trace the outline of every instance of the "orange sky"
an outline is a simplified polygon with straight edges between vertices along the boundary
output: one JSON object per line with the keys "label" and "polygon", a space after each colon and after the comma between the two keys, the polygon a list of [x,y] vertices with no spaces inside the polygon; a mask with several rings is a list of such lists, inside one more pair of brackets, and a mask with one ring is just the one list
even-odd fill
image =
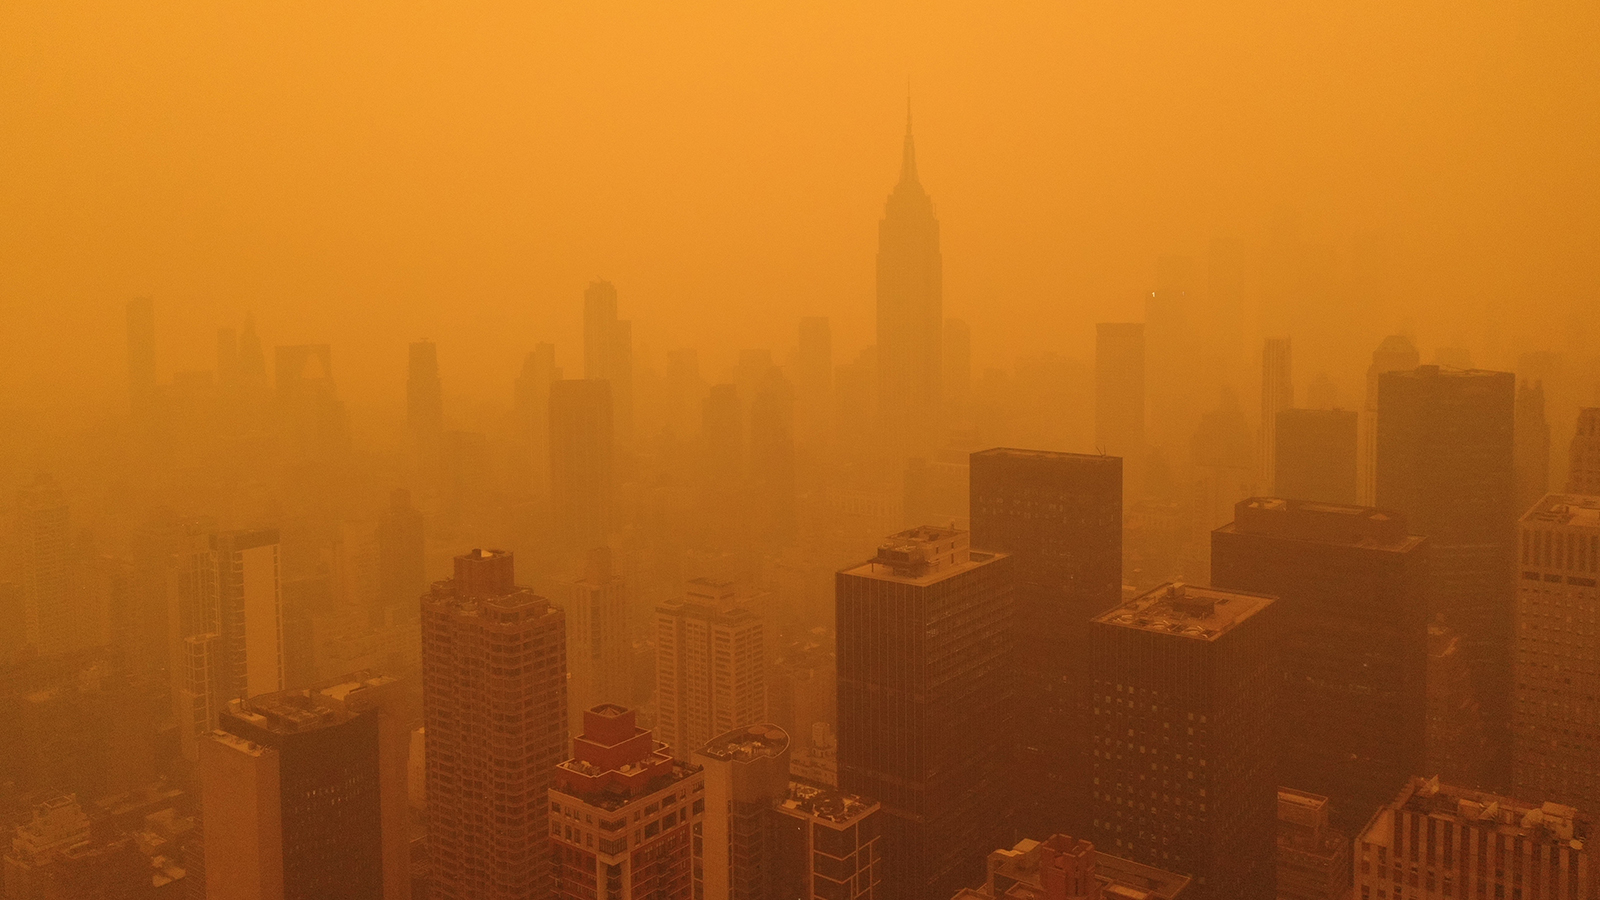
{"label": "orange sky", "polygon": [[870,341],[876,220],[896,173],[907,81],[914,97],[920,170],[943,221],[947,311],[971,319],[980,365],[1043,349],[1085,355],[1095,319],[1133,318],[1159,252],[1202,253],[1214,234],[1259,242],[1273,208],[1295,206],[1308,239],[1344,248],[1361,232],[1381,233],[1397,261],[1395,293],[1408,308],[1370,326],[1379,335],[1409,316],[1433,343],[1481,341],[1485,307],[1499,305],[1488,327],[1517,335],[1600,307],[1600,5],[1592,2],[1131,2],[861,3],[74,3],[16,0],[0,8],[0,403],[30,405],[43,393],[84,389],[91,406],[121,395],[121,303],[139,293],[157,298],[161,371],[211,366],[214,329],[253,310],[265,343],[334,342],[335,373],[348,397],[398,403],[408,339],[436,338],[448,390],[504,394],[526,348],[549,339],[574,375],[582,286],[596,275],[614,279],[640,345],[701,347],[708,371],[740,346],[789,346],[799,315],[833,316],[837,346],[852,352]]}

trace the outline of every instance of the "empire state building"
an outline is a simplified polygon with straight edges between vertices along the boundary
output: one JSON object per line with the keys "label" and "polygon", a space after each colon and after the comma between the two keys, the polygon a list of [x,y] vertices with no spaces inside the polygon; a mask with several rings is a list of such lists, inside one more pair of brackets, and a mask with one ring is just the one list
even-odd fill
{"label": "empire state building", "polygon": [[918,180],[909,106],[901,175],[889,198],[880,224],[877,260],[877,295],[878,403],[888,449],[900,455],[921,455],[937,449],[942,396],[941,381],[943,312],[942,307],[942,260],[939,244],[939,227],[931,199]]}

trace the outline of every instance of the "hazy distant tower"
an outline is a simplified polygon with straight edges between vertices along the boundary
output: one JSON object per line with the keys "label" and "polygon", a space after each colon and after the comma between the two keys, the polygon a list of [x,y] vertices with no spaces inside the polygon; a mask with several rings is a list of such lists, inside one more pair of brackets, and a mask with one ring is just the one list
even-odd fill
{"label": "hazy distant tower", "polygon": [[410,344],[407,386],[408,424],[417,440],[431,443],[438,440],[442,432],[442,389],[438,366],[436,344],[425,340]]}
{"label": "hazy distant tower", "polygon": [[1277,440],[1276,432],[1278,411],[1294,407],[1290,339],[1286,338],[1266,338],[1263,349],[1260,437],[1258,456],[1262,484],[1274,484]]}
{"label": "hazy distant tower", "polygon": [[1546,399],[1542,383],[1522,381],[1517,388],[1515,407],[1515,437],[1514,460],[1516,487],[1515,508],[1519,514],[1528,510],[1549,491],[1550,457],[1551,444],[1550,429],[1546,416]]}
{"label": "hazy distant tower", "polygon": [[18,541],[20,545],[23,582],[23,601],[26,641],[40,657],[54,656],[77,646],[85,623],[78,621],[73,604],[72,575],[70,553],[69,509],[63,493],[53,478],[42,475],[18,494]]}
{"label": "hazy distant tower", "polygon": [[474,550],[455,559],[455,577],[436,584],[422,599],[423,707],[427,740],[426,777],[432,897],[442,900],[543,900],[552,894],[547,796],[553,771],[565,756],[567,731],[566,624],[563,612],[545,599],[515,585],[513,554],[495,550]]}
{"label": "hazy distant tower", "polygon": [[533,477],[532,487],[538,495],[547,495],[549,488],[549,463],[550,429],[549,404],[552,385],[561,378],[561,369],[554,365],[554,346],[548,343],[540,343],[525,357],[522,370],[514,384],[515,415],[518,437],[528,445],[527,465]]}
{"label": "hazy distant tower", "polygon": [[1352,411],[1332,409],[1306,409],[1288,408],[1277,412],[1275,428],[1274,494],[1279,497],[1342,504],[1354,504],[1358,494],[1358,414]]}
{"label": "hazy distant tower", "polygon": [[936,448],[942,398],[942,353],[944,322],[942,295],[942,262],[938,223],[931,199],[918,181],[909,107],[900,179],[888,198],[880,225],[877,259],[877,331],[879,420],[891,451],[916,455]]}
{"label": "hazy distant tower", "polygon": [[626,580],[613,569],[611,552],[608,547],[590,549],[583,577],[564,583],[559,602],[566,616],[568,635],[567,645],[569,726],[572,734],[582,733],[584,711],[601,704],[629,705],[631,701],[631,645],[628,627],[628,593]]}
{"label": "hazy distant tower", "polygon": [[1405,514],[1414,532],[1428,536],[1433,547],[1429,610],[1461,635],[1465,657],[1488,732],[1491,760],[1484,773],[1444,772],[1445,778],[1502,790],[1509,774],[1508,724],[1510,719],[1514,541],[1516,525],[1513,467],[1514,375],[1507,373],[1422,366],[1408,372],[1388,372],[1379,377],[1376,490],[1378,505]]}
{"label": "hazy distant tower", "polygon": [[1412,370],[1420,363],[1420,355],[1410,340],[1404,336],[1394,335],[1385,339],[1373,353],[1367,376],[1367,392],[1358,423],[1358,503],[1369,507],[1375,503],[1376,491],[1377,427],[1379,378],[1384,372]]}
{"label": "hazy distant tower", "polygon": [[1583,408],[1579,412],[1576,432],[1570,446],[1570,459],[1567,492],[1577,494],[1600,495],[1600,408]]}
{"label": "hazy distant tower", "polygon": [[1137,464],[1143,457],[1145,438],[1145,376],[1146,368],[1143,323],[1099,323],[1096,328],[1095,411],[1095,444],[1100,452],[1123,458],[1125,469]]}
{"label": "hazy distant tower", "polygon": [[627,446],[631,437],[633,417],[633,361],[631,321],[618,319],[618,296],[615,287],[609,281],[600,280],[590,283],[585,292],[584,317],[584,379],[610,382],[615,434],[618,445]]}
{"label": "hazy distant tower", "polygon": [[561,380],[551,386],[549,406],[550,420],[550,461],[553,526],[569,549],[583,550],[605,544],[612,526],[613,480],[613,413],[611,384],[603,379]]}
{"label": "hazy distant tower", "polygon": [[154,325],[153,302],[150,297],[131,299],[127,304],[127,344],[130,400],[134,414],[146,414],[153,400],[156,383],[154,338]]}
{"label": "hazy distant tower", "polygon": [[675,747],[698,747],[714,736],[742,724],[766,720],[767,633],[764,618],[737,599],[731,583],[699,578],[688,583],[685,597],[660,605],[656,612],[656,651],[657,729],[662,740]]}
{"label": "hazy distant tower", "polygon": [[411,606],[427,587],[425,572],[425,517],[412,504],[410,492],[404,488],[391,491],[391,504],[376,529],[378,556],[378,600],[380,607],[398,608]]}

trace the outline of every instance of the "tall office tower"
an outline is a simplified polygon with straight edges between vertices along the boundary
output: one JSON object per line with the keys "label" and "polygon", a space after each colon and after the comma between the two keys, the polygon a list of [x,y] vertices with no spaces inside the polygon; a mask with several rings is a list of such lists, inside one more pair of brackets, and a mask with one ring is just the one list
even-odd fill
{"label": "tall office tower", "polygon": [[204,817],[205,882],[208,896],[242,900],[336,897],[352,900],[406,900],[411,892],[405,785],[409,732],[406,726],[401,686],[395,678],[360,672],[318,689],[281,692],[231,702],[219,717],[219,728],[201,743],[199,769]]}
{"label": "tall office tower", "polygon": [[792,536],[796,525],[795,416],[795,400],[793,388],[778,368],[768,369],[756,388],[750,404],[749,472],[750,476],[751,526],[756,536],[766,541],[782,543]]}
{"label": "tall office tower", "polygon": [[552,772],[566,755],[566,619],[559,608],[515,583],[513,554],[497,550],[475,550],[454,559],[454,578],[435,584],[422,598],[424,728],[427,736],[426,779],[432,897],[442,900],[544,900],[551,892],[549,796]]}
{"label": "tall office tower", "polygon": [[191,763],[198,759],[198,741],[216,727],[217,715],[230,699],[224,693],[224,660],[222,654],[217,547],[211,522],[197,521],[183,524],[176,552],[174,589],[168,618],[170,642],[169,675],[174,717],[178,725],[181,753]]}
{"label": "tall office tower", "polygon": [[568,707],[571,733],[582,733],[584,711],[603,704],[627,705],[631,700],[631,642],[628,627],[628,593],[626,580],[613,569],[610,548],[601,547],[589,550],[584,575],[562,585],[563,593],[559,600],[567,621]]}
{"label": "tall office tower", "polygon": [[1376,484],[1377,432],[1379,381],[1381,375],[1387,372],[1413,370],[1420,364],[1420,355],[1411,340],[1401,335],[1393,335],[1386,338],[1374,352],[1367,374],[1367,391],[1359,422],[1358,503],[1369,506],[1376,504]]}
{"label": "tall office tower", "polygon": [[1351,841],[1331,827],[1328,798],[1289,788],[1279,788],[1276,871],[1278,897],[1288,900],[1349,900],[1351,876]]}
{"label": "tall office tower", "polygon": [[1144,325],[1140,323],[1098,323],[1096,327],[1095,412],[1095,444],[1102,453],[1123,458],[1125,466],[1132,466],[1144,453],[1145,429],[1145,358]]}
{"label": "tall office tower", "polygon": [[1212,533],[1212,581],[1219,588],[1274,595],[1280,643],[1277,740],[1280,782],[1333,798],[1339,827],[1348,834],[1425,763],[1426,717],[1428,547],[1424,538],[1408,534],[1405,519],[1397,514],[1367,508],[1256,497],[1237,504],[1235,520]]}
{"label": "tall office tower", "polygon": [[1567,492],[1575,494],[1600,495],[1600,408],[1584,408],[1579,411],[1576,432],[1570,445],[1570,459]]}
{"label": "tall office tower", "polygon": [[1175,900],[1188,897],[1189,877],[1116,857],[1096,850],[1090,842],[1057,833],[1044,841],[1024,839],[1008,850],[995,850],[989,854],[987,879],[979,887],[962,889],[952,900]]}
{"label": "tall office tower", "polygon": [[127,348],[130,398],[131,408],[135,415],[144,415],[149,413],[156,389],[155,344],[153,302],[150,297],[131,299],[126,305],[127,323]]}
{"label": "tall office tower", "polygon": [[252,316],[247,315],[239,337],[239,371],[241,384],[248,389],[255,390],[265,389],[267,383],[266,361],[262,343],[255,329]]}
{"label": "tall office tower", "polygon": [[548,494],[550,433],[549,405],[552,385],[561,378],[561,369],[554,365],[554,346],[548,343],[540,343],[525,357],[522,369],[514,384],[514,411],[516,432],[520,441],[527,444],[527,465],[532,475],[532,488],[540,495]]}
{"label": "tall office tower", "polygon": [[1532,798],[1512,798],[1450,786],[1435,778],[1414,777],[1393,799],[1375,812],[1354,843],[1354,896],[1377,898],[1421,897],[1506,898],[1539,896],[1551,900],[1580,900],[1596,896],[1597,876],[1585,846],[1592,824],[1571,807]]}
{"label": "tall office tower", "polygon": [[964,407],[970,397],[972,378],[971,347],[971,329],[966,321],[951,318],[944,321],[942,356],[942,386],[946,397],[958,410]]}
{"label": "tall office tower", "polygon": [[1271,900],[1275,897],[1276,799],[1278,787],[1275,752],[1278,621],[1273,599],[1262,595],[1168,583],[1096,617],[1092,651],[1095,709],[1093,774],[1095,781],[1093,812],[1097,845],[1136,861],[1192,875],[1189,900]]}
{"label": "tall office tower", "polygon": [[1443,772],[1444,777],[1456,782],[1499,787],[1509,782],[1509,739],[1515,522],[1513,463],[1514,378],[1512,374],[1422,366],[1410,372],[1391,372],[1380,375],[1377,459],[1377,505],[1404,514],[1414,532],[1428,536],[1431,546],[1430,611],[1461,634],[1464,653],[1482,711],[1490,753],[1485,772]]}
{"label": "tall office tower", "polygon": [[17,533],[22,569],[25,641],[40,658],[58,655],[80,646],[80,621],[76,594],[73,589],[69,508],[62,490],[51,476],[38,475],[32,484],[19,491]]}
{"label": "tall office tower", "polygon": [[[380,608],[408,608],[426,589],[425,562],[425,516],[413,506],[410,491],[402,488],[392,490],[390,506],[376,527],[378,598]],[[377,613],[379,622],[382,618],[380,609]]]}
{"label": "tall office tower", "polygon": [[631,438],[633,419],[633,358],[631,321],[618,319],[617,291],[609,281],[600,280],[591,283],[585,291],[584,318],[584,378],[588,380],[602,380],[610,383],[610,393],[614,414],[616,438],[619,445],[627,446]]}
{"label": "tall office tower", "polygon": [[832,415],[833,369],[833,353],[829,320],[824,317],[808,317],[800,320],[798,346],[794,360],[795,414],[797,438],[812,445],[825,440],[829,435]]}
{"label": "tall office tower", "polygon": [[337,399],[335,385],[331,372],[331,348],[327,344],[282,346],[275,347],[274,381],[284,439],[288,448],[297,456],[317,458],[342,450],[348,443],[348,426],[344,404]]}
{"label": "tall office tower", "polygon": [[1275,484],[1277,451],[1276,425],[1278,411],[1294,407],[1290,338],[1265,338],[1263,349],[1262,363],[1260,437],[1257,460],[1260,466],[1260,484]]}
{"label": "tall office tower", "polygon": [[699,579],[688,582],[685,596],[656,607],[656,652],[657,730],[665,742],[686,752],[739,725],[766,721],[767,636],[765,619],[740,601],[730,583]]}
{"label": "tall office tower", "polygon": [[1525,383],[1518,384],[1515,401],[1514,446],[1515,509],[1519,515],[1529,509],[1549,492],[1551,439],[1550,428],[1545,416],[1545,395],[1541,383]]}
{"label": "tall office tower", "polygon": [[704,771],[706,808],[703,830],[703,896],[708,900],[764,900],[768,898],[840,898],[844,900],[872,900],[882,874],[877,845],[878,804],[834,789],[791,777],[791,745],[788,733],[776,725],[766,723],[741,727],[717,736],[694,753],[692,761]]}
{"label": "tall office tower", "polygon": [[634,710],[615,705],[603,705],[586,711],[584,733],[572,741],[572,757],[553,768],[553,783],[548,792],[550,812],[549,840],[555,871],[553,895],[558,900],[695,900],[704,896],[696,869],[700,836],[706,806],[704,773],[696,766],[674,759],[671,748],[637,725]]}
{"label": "tall office tower", "polygon": [[971,550],[969,533],[926,526],[889,536],[872,559],[836,574],[839,787],[848,792],[878,798],[883,806],[883,896],[896,900],[919,900],[947,896],[982,874],[985,848],[998,845],[1009,830],[1016,703],[1012,661],[1015,606],[1015,559],[1005,554]]}
{"label": "tall office tower", "polygon": [[281,691],[284,687],[283,616],[278,530],[224,531],[214,536],[218,635],[217,649],[221,664],[218,674],[219,708],[222,702]]}
{"label": "tall office tower", "polygon": [[240,373],[239,338],[234,328],[222,327],[217,331],[217,372],[216,383],[226,392],[232,392],[238,389],[240,382]]}
{"label": "tall office tower", "polygon": [[1303,409],[1291,408],[1278,411],[1275,424],[1276,456],[1273,490],[1280,497],[1337,504],[1354,504],[1358,495],[1357,457],[1358,416],[1356,412],[1334,409]]}
{"label": "tall office tower", "polygon": [[1086,833],[1090,784],[1089,620],[1120,602],[1122,578],[1122,461],[1116,457],[1004,449],[994,449],[971,454],[971,510],[973,543],[982,549],[1009,553],[1016,578],[1015,665],[1021,677],[1018,696],[1027,698],[1028,715],[1019,716],[1018,782],[1027,787],[1018,794],[1020,824],[1025,834]]}
{"label": "tall office tower", "polygon": [[424,340],[410,343],[407,385],[407,423],[414,436],[423,441],[437,441],[443,430],[442,388],[439,372],[436,346],[433,341]]}
{"label": "tall office tower", "polygon": [[568,549],[581,550],[605,544],[612,527],[613,485],[613,414],[611,384],[601,379],[555,381],[550,389],[550,467],[552,511],[556,531]]}
{"label": "tall office tower", "polygon": [[1600,616],[1600,497],[1550,494],[1529,509],[1521,518],[1514,660],[1513,753],[1513,795],[1545,798],[1586,809],[1600,808],[1600,681],[1600,639],[1594,627]]}
{"label": "tall office tower", "polygon": [[923,455],[936,448],[940,421],[943,334],[942,269],[939,228],[932,201],[918,180],[909,105],[900,179],[888,198],[880,225],[877,257],[876,324],[878,363],[878,409],[888,448],[903,455]]}
{"label": "tall office tower", "polygon": [[1146,401],[1148,429],[1147,438],[1152,444],[1177,447],[1188,438],[1196,418],[1196,343],[1191,320],[1191,267],[1184,257],[1164,256],[1157,260],[1154,289],[1144,299],[1146,358]]}

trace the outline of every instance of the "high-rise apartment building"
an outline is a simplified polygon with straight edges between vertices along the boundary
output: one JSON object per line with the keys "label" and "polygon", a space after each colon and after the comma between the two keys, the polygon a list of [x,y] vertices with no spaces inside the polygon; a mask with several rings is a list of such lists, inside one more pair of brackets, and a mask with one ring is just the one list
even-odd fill
{"label": "high-rise apartment building", "polygon": [[925,526],[890,536],[872,559],[836,574],[839,788],[878,799],[883,806],[883,896],[915,900],[948,895],[982,875],[985,849],[1002,843],[1012,802],[1015,707],[1014,667],[1015,561],[1010,555],[972,550],[968,532]]}
{"label": "high-rise apartment building", "polygon": [[631,438],[633,419],[633,358],[631,321],[618,319],[618,297],[616,289],[609,281],[600,280],[590,283],[585,292],[584,315],[584,379],[609,382],[616,438],[620,446],[627,446]]}
{"label": "high-rise apartment building", "polygon": [[69,507],[64,494],[52,477],[41,475],[18,493],[17,537],[21,560],[25,642],[40,657],[56,656],[79,646],[82,627],[73,582]]}
{"label": "high-rise apartment building", "polygon": [[1359,483],[1357,503],[1368,506],[1375,505],[1376,491],[1377,426],[1379,379],[1383,373],[1395,371],[1410,371],[1420,364],[1420,355],[1410,339],[1399,335],[1393,335],[1386,338],[1373,353],[1367,374],[1366,393],[1358,423],[1359,454],[1358,459],[1358,479]]}
{"label": "high-rise apartment building", "polygon": [[1186,890],[1191,881],[1190,877],[1098,852],[1090,842],[1057,833],[1044,841],[1024,839],[1010,849],[995,850],[989,854],[987,876],[982,886],[960,890],[952,900],[1177,900],[1190,896]]}
{"label": "high-rise apartment building", "polygon": [[414,436],[420,441],[433,442],[439,439],[443,430],[442,385],[439,373],[436,345],[431,340],[410,343],[407,385],[407,422]]}
{"label": "high-rise apartment building", "polygon": [[566,620],[560,608],[516,584],[511,552],[475,550],[455,558],[454,578],[435,584],[422,599],[424,725],[427,737],[426,778],[432,896],[444,900],[544,900],[551,892],[548,801],[552,772],[566,754]]}
{"label": "high-rise apartment building", "polygon": [[405,784],[409,735],[396,679],[362,672],[325,687],[233,700],[219,718],[220,728],[201,742],[200,765],[204,819],[206,896],[243,900],[290,900],[333,896],[349,900],[408,900],[411,891]]}
{"label": "high-rise apartment building", "polygon": [[1354,844],[1354,892],[1360,898],[1440,897],[1489,898],[1541,897],[1547,900],[1588,900],[1596,896],[1596,875],[1586,845],[1593,825],[1570,806],[1501,796],[1441,784],[1438,777],[1413,777],[1394,799],[1376,811]]}
{"label": "high-rise apartment building", "polygon": [[605,705],[586,711],[584,732],[572,742],[572,757],[556,766],[549,793],[549,839],[555,870],[553,893],[539,894],[563,900],[695,900],[704,896],[696,861],[706,804],[704,775],[697,766],[675,759],[669,746],[655,739],[651,731],[637,727],[634,710],[614,705]]}
{"label": "high-rise apartment building", "polygon": [[586,711],[602,704],[627,705],[632,699],[631,644],[628,627],[628,583],[613,567],[611,549],[602,547],[590,550],[583,576],[564,583],[559,602],[565,614],[567,630],[568,705],[571,734],[581,733]]}
{"label": "high-rise apartment building", "polygon": [[656,688],[657,704],[656,729],[664,742],[687,752],[742,724],[766,721],[767,625],[763,617],[740,601],[731,582],[696,578],[687,583],[685,596],[656,607]]}
{"label": "high-rise apartment building", "polygon": [[1430,612],[1459,633],[1486,728],[1490,752],[1484,772],[1443,773],[1448,780],[1497,787],[1509,781],[1509,741],[1515,512],[1514,505],[1513,448],[1514,376],[1504,373],[1422,366],[1408,372],[1391,372],[1380,375],[1377,458],[1377,506],[1404,514],[1413,532],[1428,536],[1431,547]]}
{"label": "high-rise apartment building", "polygon": [[1257,459],[1260,466],[1260,484],[1275,484],[1277,455],[1277,418],[1279,411],[1294,407],[1291,346],[1289,337],[1265,339],[1263,349],[1260,430],[1260,439]]}
{"label": "high-rise apartment building", "polygon": [[560,380],[551,385],[549,405],[550,421],[550,466],[552,513],[559,538],[571,549],[582,551],[606,544],[612,525],[613,493],[613,401],[611,383],[605,379]]}
{"label": "high-rise apartment building", "polygon": [[1276,863],[1278,900],[1348,900],[1351,880],[1351,841],[1331,827],[1328,798],[1299,790],[1280,788],[1278,792],[1278,818]]}
{"label": "high-rise apartment building", "polygon": [[1095,409],[1095,444],[1102,453],[1123,458],[1126,466],[1143,457],[1145,439],[1145,354],[1144,325],[1140,323],[1098,323],[1096,328]]}
{"label": "high-rise apartment building", "polygon": [[940,421],[943,335],[942,268],[939,228],[932,201],[918,179],[909,106],[900,179],[888,198],[880,224],[877,256],[876,317],[878,412],[889,448],[910,455],[922,455],[936,447],[937,426]]}
{"label": "high-rise apartment building", "polygon": [[1141,863],[1191,875],[1190,900],[1271,900],[1275,897],[1276,799],[1278,788],[1275,747],[1278,625],[1274,599],[1263,595],[1169,583],[1126,602],[1095,618],[1092,644],[1094,721],[1093,814],[1097,846]]}
{"label": "high-rise apartment building", "polygon": [[1514,659],[1513,752],[1513,795],[1526,798],[1544,798],[1589,810],[1600,806],[1600,658],[1600,497],[1550,494],[1525,513],[1520,522]]}
{"label": "high-rise apartment building", "polygon": [[1357,451],[1358,416],[1356,412],[1336,409],[1305,409],[1291,408],[1278,411],[1275,428],[1276,444],[1274,495],[1279,497],[1336,504],[1355,504],[1358,496]]}
{"label": "high-rise apartment building", "polygon": [[878,804],[828,786],[791,778],[790,737],[781,727],[768,723],[741,727],[717,736],[694,753],[693,762],[704,771],[706,808],[703,830],[704,900],[764,900],[768,898],[841,898],[845,900],[871,900],[880,877],[877,843]]}
{"label": "high-rise apartment building", "polygon": [[222,701],[279,692],[285,686],[282,591],[280,569],[279,532],[275,529],[221,532],[214,537],[217,589],[219,647],[222,664],[219,683]]}
{"label": "high-rise apartment building", "polygon": [[1348,834],[1425,763],[1428,646],[1427,625],[1427,541],[1408,532],[1404,516],[1374,509],[1271,498],[1254,498],[1238,503],[1234,521],[1212,533],[1212,581],[1219,588],[1273,595],[1280,641],[1277,740],[1280,782],[1333,798],[1339,827]]}
{"label": "high-rise apartment building", "polygon": [[1014,666],[1020,676],[1018,695],[1028,712],[1017,719],[1019,747],[1016,763],[1020,824],[1025,833],[1086,833],[1090,788],[1090,619],[1120,602],[1122,578],[1122,460],[1116,457],[997,448],[970,455],[971,539],[979,549],[1009,553],[1015,574]]}
{"label": "high-rise apartment building", "polygon": [[1569,458],[1569,472],[1566,491],[1571,494],[1600,495],[1600,407],[1580,409],[1575,434],[1570,445]]}

